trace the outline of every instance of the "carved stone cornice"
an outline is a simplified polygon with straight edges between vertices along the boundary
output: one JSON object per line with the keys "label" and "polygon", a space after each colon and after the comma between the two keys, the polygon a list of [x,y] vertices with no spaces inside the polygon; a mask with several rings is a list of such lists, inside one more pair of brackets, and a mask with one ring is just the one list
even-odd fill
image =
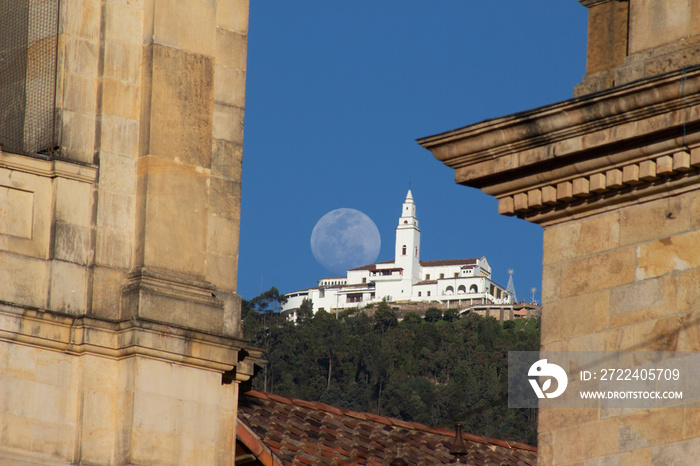
{"label": "carved stone cornice", "polygon": [[29,156],[16,154],[9,152],[3,152],[0,147],[0,168],[4,168],[15,171],[32,174],[49,178],[63,178],[91,184],[95,182],[97,178],[98,167],[94,165],[65,160],[56,159],[46,160]]}
{"label": "carved stone cornice", "polygon": [[629,0],[579,0],[580,3],[584,6],[588,8],[601,4],[615,1],[620,2],[625,2]]}
{"label": "carved stone cornice", "polygon": [[499,212],[506,215],[517,215],[533,222],[546,224],[571,215],[588,215],[627,202],[635,202],[646,196],[671,195],[678,190],[692,189],[699,182],[700,148],[700,66],[656,77],[599,93],[480,123],[418,140],[419,144],[432,151],[434,156],[455,170],[455,178],[458,183],[476,187],[499,199]]}
{"label": "carved stone cornice", "polygon": [[248,346],[248,342],[242,339],[218,336],[140,319],[113,321],[83,316],[77,317],[46,311],[22,308],[0,302],[0,341],[7,341],[78,356],[90,355],[117,360],[136,356],[140,356],[218,372],[235,372],[237,381],[244,381],[253,374],[253,365],[261,356],[261,351]]}

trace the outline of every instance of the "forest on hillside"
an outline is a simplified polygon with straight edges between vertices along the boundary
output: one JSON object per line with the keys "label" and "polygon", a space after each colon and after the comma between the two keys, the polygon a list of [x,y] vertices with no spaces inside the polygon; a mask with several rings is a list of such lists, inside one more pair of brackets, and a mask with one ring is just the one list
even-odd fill
{"label": "forest on hillside", "polygon": [[275,310],[281,297],[275,288],[243,304],[245,338],[264,351],[268,364],[253,382],[253,389],[311,401],[318,401],[343,408],[453,429],[456,422],[464,423],[464,432],[536,445],[537,414],[535,409],[509,409],[507,405],[507,351],[537,351],[539,347],[539,319],[521,319],[499,323],[496,319],[469,315],[459,318],[456,311],[427,310],[424,318],[411,311],[399,322],[390,303],[381,303],[373,308],[347,310],[336,315],[323,312],[312,314],[309,301],[302,306],[296,325]]}

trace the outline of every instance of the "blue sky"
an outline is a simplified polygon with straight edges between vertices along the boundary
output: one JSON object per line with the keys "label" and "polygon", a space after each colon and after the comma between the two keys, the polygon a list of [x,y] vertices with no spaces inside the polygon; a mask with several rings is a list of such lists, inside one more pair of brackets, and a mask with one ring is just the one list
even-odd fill
{"label": "blue sky", "polygon": [[585,72],[587,10],[575,0],[330,0],[250,0],[250,10],[238,292],[246,300],[275,285],[282,293],[315,286],[318,279],[332,275],[315,261],[310,248],[310,236],[316,222],[329,211],[342,207],[360,210],[373,219],[383,240],[378,261],[393,259],[394,236],[403,201],[410,183],[422,232],[421,260],[487,257],[495,280],[505,287],[511,267],[519,299],[531,298],[531,288],[541,289],[542,228],[516,218],[498,216],[496,200],[475,189],[456,185],[451,171],[415,142],[418,138],[567,99]]}

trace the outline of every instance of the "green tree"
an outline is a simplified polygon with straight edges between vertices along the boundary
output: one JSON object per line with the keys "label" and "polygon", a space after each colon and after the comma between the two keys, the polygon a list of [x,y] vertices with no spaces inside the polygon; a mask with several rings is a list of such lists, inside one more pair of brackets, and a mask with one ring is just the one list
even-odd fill
{"label": "green tree", "polygon": [[395,313],[384,299],[382,302],[378,304],[377,308],[375,311],[374,316],[376,323],[377,328],[384,332],[391,328],[396,326],[398,323],[398,321]]}
{"label": "green tree", "polygon": [[427,308],[424,319],[428,322],[436,322],[442,318],[442,314],[443,314],[441,310],[437,308],[432,307],[428,309]]}
{"label": "green tree", "polygon": [[443,315],[443,319],[446,321],[451,322],[459,318],[459,311],[460,310],[451,308],[451,309],[446,310]]}
{"label": "green tree", "polygon": [[309,298],[304,298],[297,312],[297,323],[303,325],[308,323],[312,321],[313,315],[313,301]]}

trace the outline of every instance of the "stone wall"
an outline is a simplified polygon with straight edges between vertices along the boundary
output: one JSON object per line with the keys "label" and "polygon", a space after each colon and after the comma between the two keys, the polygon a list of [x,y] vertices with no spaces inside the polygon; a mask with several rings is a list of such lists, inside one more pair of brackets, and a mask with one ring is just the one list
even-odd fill
{"label": "stone wall", "polygon": [[260,353],[241,339],[240,298],[236,292],[248,13],[248,0],[99,2],[64,0],[59,15],[57,122],[60,149],[51,159],[0,152],[0,464],[234,464],[238,384],[251,376]]}
{"label": "stone wall", "polygon": [[[606,0],[582,0],[589,9],[589,73],[576,91],[578,98],[420,139],[419,143],[454,170],[456,182],[477,188],[499,199],[499,213],[521,217],[544,227],[543,268],[542,350],[558,351],[697,351],[700,334],[700,254],[697,247],[700,233],[700,61],[695,53],[698,24],[694,12],[700,3],[691,0],[610,2]],[[538,464],[588,465],[691,464],[700,453],[700,404],[690,401],[666,408],[646,409],[560,408],[539,410]],[[618,21],[622,15],[629,20],[626,51],[620,55]]]}

